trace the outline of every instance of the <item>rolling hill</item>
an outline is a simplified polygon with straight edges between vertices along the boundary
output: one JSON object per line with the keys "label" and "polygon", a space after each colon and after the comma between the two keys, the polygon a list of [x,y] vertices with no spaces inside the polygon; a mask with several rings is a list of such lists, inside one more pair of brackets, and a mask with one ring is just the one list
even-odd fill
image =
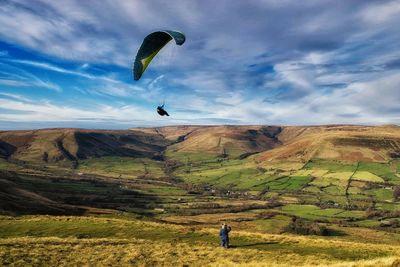
{"label": "rolling hill", "polygon": [[356,162],[358,161],[379,162],[384,162],[400,156],[400,127],[396,126],[381,126],[377,127],[367,126],[352,126],[334,125],[332,126],[294,127],[284,127],[278,137],[283,145],[271,150],[265,151],[258,156],[258,161],[285,160],[299,160],[304,162],[313,158],[340,160]]}
{"label": "rolling hill", "polygon": [[[399,261],[400,220],[400,127],[392,125],[378,126],[334,125],[322,126],[177,126],[120,130],[50,129],[0,132],[0,266],[18,262],[23,266],[31,264],[30,258],[38,265],[66,263],[80,265],[101,259],[105,265],[162,265],[164,260],[175,261],[180,265],[202,263],[208,265],[213,264],[208,257],[217,258],[215,264],[224,263],[235,266],[244,264],[274,266],[290,265],[307,266],[318,264],[340,266],[390,266]],[[215,247],[218,243],[217,230],[222,222],[228,222],[233,228],[231,239],[234,256],[227,258],[226,252]],[[80,253],[83,246],[88,255],[82,261],[72,253]],[[177,246],[183,249],[182,255],[174,254]],[[97,255],[99,244],[107,250]],[[196,250],[205,252],[198,256]],[[46,257],[50,250],[53,256]]]}
{"label": "rolling hill", "polygon": [[75,167],[79,160],[94,157],[111,156],[148,157],[159,157],[164,147],[170,142],[156,134],[133,131],[81,130],[83,129],[45,129],[43,130],[21,131],[14,131],[0,132],[0,152],[2,157],[12,161],[18,161],[34,163],[47,163],[70,164]]}
{"label": "rolling hill", "polygon": [[164,154],[172,158],[179,158],[202,154],[212,157],[244,158],[249,155],[258,153],[256,157],[257,161],[292,160],[304,162],[312,158],[357,161],[383,162],[400,156],[400,126],[363,126],[333,125],[331,126],[183,126],[174,126],[158,128],[138,128],[122,131],[100,130],[66,129],[49,129],[26,131],[6,131],[0,132],[0,156],[9,160],[17,160],[27,162],[40,163],[77,164],[79,160],[107,156],[159,158]]}
{"label": "rolling hill", "polygon": [[[4,188],[3,199],[10,203],[15,199],[37,199],[38,206],[47,206],[51,212],[54,208],[66,210],[70,193],[76,196],[74,190],[66,192],[65,197],[56,198],[45,189],[53,186],[46,181],[55,177],[69,177],[73,179],[89,179],[89,183],[84,186],[95,187],[89,191],[98,191],[92,181],[102,179],[117,179],[104,187],[117,188],[119,183],[134,180],[134,193],[140,192],[160,197],[152,191],[163,190],[164,186],[170,186],[168,190],[177,191],[189,188],[193,191],[215,190],[219,192],[232,191],[238,196],[249,194],[258,199],[267,198],[276,194],[283,196],[290,195],[291,202],[305,201],[311,203],[315,203],[320,194],[329,202],[344,206],[355,205],[368,205],[370,197],[378,201],[391,201],[395,185],[400,184],[397,164],[400,153],[400,127],[391,125],[380,126],[331,125],[327,126],[175,126],[155,128],[137,128],[121,131],[113,130],[49,129],[25,131],[0,131],[0,166],[2,170],[36,176],[31,178],[14,174],[3,177]],[[41,187],[31,187],[29,182],[41,184]],[[82,205],[87,205],[87,199],[76,202]],[[302,195],[292,193],[300,190]],[[75,181],[66,181],[78,186]],[[20,207],[15,209],[24,212]]]}

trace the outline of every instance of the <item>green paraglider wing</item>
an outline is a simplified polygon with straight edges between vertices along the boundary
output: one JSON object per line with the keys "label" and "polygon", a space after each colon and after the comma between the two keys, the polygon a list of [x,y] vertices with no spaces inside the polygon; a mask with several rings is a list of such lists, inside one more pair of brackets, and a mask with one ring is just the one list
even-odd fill
{"label": "green paraglider wing", "polygon": [[176,45],[182,45],[185,41],[185,36],[183,33],[176,31],[158,31],[150,34],[146,36],[142,44],[137,53],[134,64],[133,71],[134,80],[139,80],[142,75],[152,60],[163,47],[170,41],[174,38]]}

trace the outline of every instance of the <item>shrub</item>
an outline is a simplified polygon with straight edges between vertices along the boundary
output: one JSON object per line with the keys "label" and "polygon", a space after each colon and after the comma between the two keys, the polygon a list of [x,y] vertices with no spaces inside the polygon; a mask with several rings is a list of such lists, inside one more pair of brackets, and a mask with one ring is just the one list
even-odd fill
{"label": "shrub", "polygon": [[267,204],[268,208],[273,208],[278,207],[283,205],[280,201],[278,196],[272,196],[269,200]]}
{"label": "shrub", "polygon": [[383,221],[380,223],[380,227],[384,227],[399,228],[400,226],[400,221],[397,219],[391,219],[389,220]]}
{"label": "shrub", "polygon": [[262,211],[264,212],[259,213],[257,217],[257,218],[264,219],[270,219],[274,217],[274,216],[278,214],[277,212],[267,211]]}
{"label": "shrub", "polygon": [[289,225],[285,227],[284,231],[286,232],[303,235],[312,235],[327,236],[329,235],[329,231],[325,226],[318,224],[314,222],[310,222],[296,217],[293,217],[292,221]]}
{"label": "shrub", "polygon": [[369,209],[368,208],[366,212],[366,216],[369,220],[370,219],[375,217],[380,218],[387,216],[389,212],[384,210],[377,210],[370,208]]}
{"label": "shrub", "polygon": [[399,200],[400,198],[400,186],[395,186],[393,192],[393,196],[395,200]]}

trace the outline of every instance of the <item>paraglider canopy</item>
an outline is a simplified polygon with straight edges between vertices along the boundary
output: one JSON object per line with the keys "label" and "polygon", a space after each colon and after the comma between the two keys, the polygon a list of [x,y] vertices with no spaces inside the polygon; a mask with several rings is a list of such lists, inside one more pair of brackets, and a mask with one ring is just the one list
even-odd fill
{"label": "paraglider canopy", "polygon": [[133,72],[134,80],[139,80],[146,69],[152,60],[157,54],[167,43],[173,39],[177,45],[182,45],[185,41],[185,36],[182,32],[174,31],[167,30],[165,31],[160,31],[154,32],[146,36],[141,45],[136,56],[134,63]]}

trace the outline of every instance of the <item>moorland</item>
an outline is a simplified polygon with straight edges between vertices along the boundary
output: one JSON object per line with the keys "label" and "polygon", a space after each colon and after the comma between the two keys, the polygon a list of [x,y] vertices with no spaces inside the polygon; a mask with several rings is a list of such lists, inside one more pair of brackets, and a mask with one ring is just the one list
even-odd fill
{"label": "moorland", "polygon": [[[396,266],[400,261],[400,127],[394,125],[372,126],[343,125],[307,126],[247,126],[176,126],[153,128],[135,128],[127,130],[49,129],[0,132],[0,265],[115,265],[176,265],[201,266],[243,265],[286,266],[290,265],[379,266]],[[231,249],[225,250],[218,245],[218,229],[223,221],[232,226]]]}

